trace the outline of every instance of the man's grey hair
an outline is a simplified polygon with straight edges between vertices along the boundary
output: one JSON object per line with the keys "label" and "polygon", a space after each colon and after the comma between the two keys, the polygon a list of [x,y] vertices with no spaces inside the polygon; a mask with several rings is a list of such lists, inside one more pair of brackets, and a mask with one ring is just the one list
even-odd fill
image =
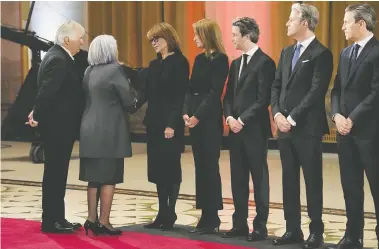
{"label": "man's grey hair", "polygon": [[90,65],[109,64],[117,62],[117,42],[113,36],[109,35],[99,35],[92,41],[89,47],[88,56],[88,61]]}
{"label": "man's grey hair", "polygon": [[319,12],[316,7],[313,6],[308,4],[300,3],[296,3],[292,5],[291,10],[295,10],[300,13],[301,22],[302,21],[307,21],[309,30],[310,30],[315,33],[315,29],[319,20]]}
{"label": "man's grey hair", "polygon": [[359,3],[357,4],[350,5],[345,9],[345,13],[348,12],[352,12],[356,23],[357,22],[361,20],[362,20],[366,23],[366,27],[368,31],[374,32],[374,31],[376,24],[376,13],[373,7],[368,4],[365,4]]}
{"label": "man's grey hair", "polygon": [[85,33],[85,29],[77,22],[73,21],[69,21],[64,23],[63,23],[58,29],[56,33],[55,42],[55,43],[59,45],[63,45],[65,37],[68,37],[73,40],[77,39],[77,30],[78,28],[81,32],[83,37]]}

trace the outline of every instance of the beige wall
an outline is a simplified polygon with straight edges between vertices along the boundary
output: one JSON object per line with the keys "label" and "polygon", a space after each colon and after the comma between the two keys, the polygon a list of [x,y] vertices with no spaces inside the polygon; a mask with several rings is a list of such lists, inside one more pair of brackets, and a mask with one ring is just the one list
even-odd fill
{"label": "beige wall", "polygon": [[[1,116],[2,121],[5,116],[10,105],[14,102],[17,93],[22,84],[21,65],[21,46],[15,43],[1,39],[1,111],[2,109]],[[17,28],[20,28],[20,6],[19,2],[1,2],[1,24]]]}

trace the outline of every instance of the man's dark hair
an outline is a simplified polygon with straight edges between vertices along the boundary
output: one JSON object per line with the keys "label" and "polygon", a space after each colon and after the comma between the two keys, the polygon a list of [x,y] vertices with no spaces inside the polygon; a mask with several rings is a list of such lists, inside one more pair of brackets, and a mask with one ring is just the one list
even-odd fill
{"label": "man's dark hair", "polygon": [[232,25],[238,27],[239,27],[241,35],[243,36],[248,35],[250,39],[253,43],[257,43],[259,39],[260,32],[259,27],[255,19],[248,17],[243,17],[234,21]]}

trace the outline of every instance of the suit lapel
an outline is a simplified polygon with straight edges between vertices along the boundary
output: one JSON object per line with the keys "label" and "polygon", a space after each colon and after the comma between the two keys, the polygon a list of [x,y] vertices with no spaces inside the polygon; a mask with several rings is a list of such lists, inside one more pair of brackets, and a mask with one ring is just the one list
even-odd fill
{"label": "suit lapel", "polygon": [[235,69],[234,67],[235,72],[234,81],[235,82],[234,85],[234,95],[236,95],[237,90],[239,83],[239,71],[242,61],[242,56],[238,58],[235,64]]}
{"label": "suit lapel", "polygon": [[[315,46],[318,42],[316,38],[309,44],[309,45],[302,54],[297,61],[295,66],[292,72],[288,81],[288,85],[291,82],[294,76],[301,65],[303,60],[311,56]],[[292,61],[292,56],[291,58],[291,63]],[[291,64],[290,66],[290,71],[291,69]]]}
{"label": "suit lapel", "polygon": [[[286,57],[285,58],[284,69],[285,75],[284,79],[287,80],[289,80],[290,77],[292,72],[292,59],[294,55],[296,43],[289,48],[289,51]],[[287,83],[289,82],[287,81],[286,81]]]}
{"label": "suit lapel", "polygon": [[347,53],[347,55],[343,55],[341,59],[342,61],[340,62],[344,64],[341,65],[342,70],[343,68],[342,81],[343,79],[342,84],[344,87],[346,86],[348,82],[349,72],[349,62],[350,58],[353,48],[353,46],[352,46],[344,53]]}
{"label": "suit lapel", "polygon": [[[259,49],[255,52],[247,65],[247,67],[246,69],[242,71],[237,84],[236,94],[238,94],[239,91],[242,87],[245,82],[245,80],[251,70],[250,69],[256,65],[259,60],[260,56],[260,55],[262,52],[260,48],[257,48]],[[242,63],[242,60],[241,61]]]}
{"label": "suit lapel", "polygon": [[67,51],[64,50],[61,46],[56,44],[55,46],[54,44],[55,49],[61,53],[65,56],[66,60],[72,62],[74,65],[74,61],[71,57],[67,52]]}
{"label": "suit lapel", "polygon": [[[366,58],[370,53],[372,51],[372,47],[376,44],[377,41],[375,37],[372,37],[364,47],[360,54],[359,54],[356,62],[352,67],[348,76],[347,85],[351,82],[352,79],[360,65]],[[353,46],[352,45],[349,54],[349,61],[352,53]],[[348,60],[348,64],[349,66],[349,62]]]}

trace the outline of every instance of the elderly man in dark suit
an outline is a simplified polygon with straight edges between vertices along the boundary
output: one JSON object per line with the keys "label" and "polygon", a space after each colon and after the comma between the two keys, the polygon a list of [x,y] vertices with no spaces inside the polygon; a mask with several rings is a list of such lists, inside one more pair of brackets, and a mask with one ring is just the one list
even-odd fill
{"label": "elderly man in dark suit", "polygon": [[69,21],[61,25],[58,30],[56,36],[55,44],[45,55],[39,69],[37,80],[38,92],[34,108],[32,112],[29,116],[29,124],[33,127],[39,126],[45,154],[44,171],[42,186],[42,209],[43,209],[41,230],[44,232],[63,233],[73,232],[73,230],[80,227],[80,224],[68,222],[65,218],[65,210],[64,201],[69,163],[74,142],[78,135],[83,107],[83,100],[80,80],[75,68],[74,55],[78,53],[83,42],[84,29],[80,24],[73,21]]}
{"label": "elderly man in dark suit", "polygon": [[303,248],[317,248],[323,244],[324,225],[322,220],[323,198],[322,152],[321,148],[322,136],[329,133],[325,109],[325,97],[329,84],[333,68],[333,59],[331,51],[322,45],[316,38],[314,33],[319,17],[319,12],[314,6],[297,3],[292,6],[292,10],[287,25],[288,30],[287,34],[295,39],[297,43],[282,50],[275,80],[272,85],[271,102],[275,122],[279,130],[279,138],[278,142],[283,170],[283,196],[284,212],[286,223],[286,231],[283,236],[274,240],[272,244],[277,245],[302,243],[304,238],[301,228],[300,189],[300,165],[303,170],[306,188],[308,214],[311,220],[309,238],[303,243]]}
{"label": "elderly man in dark suit", "polygon": [[[332,120],[336,123],[337,131],[337,140],[341,180],[346,205],[347,221],[345,235],[337,245],[337,249],[363,249],[364,205],[364,171],[369,183],[374,202],[378,225],[379,209],[379,162],[378,158],[379,150],[378,146],[379,132],[379,43],[373,34],[376,22],[376,12],[369,4],[354,4],[346,8],[342,29],[347,40],[354,41],[353,45],[346,48],[341,52],[338,69],[331,95],[332,113]],[[379,229],[377,224],[376,229],[377,236],[379,240]]]}
{"label": "elderly man in dark suit", "polygon": [[271,85],[275,76],[275,62],[257,46],[260,32],[259,27],[254,19],[247,17],[237,19],[233,24],[232,31],[233,36],[232,40],[236,49],[243,51],[243,55],[232,62],[230,69],[226,95],[224,99],[224,114],[231,131],[229,136],[231,141],[230,158],[232,191],[235,209],[233,216],[233,229],[223,234],[223,237],[247,236],[249,231],[247,222],[248,214],[249,184],[249,175],[251,174],[254,186],[254,199],[256,203],[257,214],[253,222],[254,230],[248,237],[249,242],[267,239],[267,222],[269,211],[269,178],[267,161],[268,139],[271,134],[268,106],[270,102]]}

